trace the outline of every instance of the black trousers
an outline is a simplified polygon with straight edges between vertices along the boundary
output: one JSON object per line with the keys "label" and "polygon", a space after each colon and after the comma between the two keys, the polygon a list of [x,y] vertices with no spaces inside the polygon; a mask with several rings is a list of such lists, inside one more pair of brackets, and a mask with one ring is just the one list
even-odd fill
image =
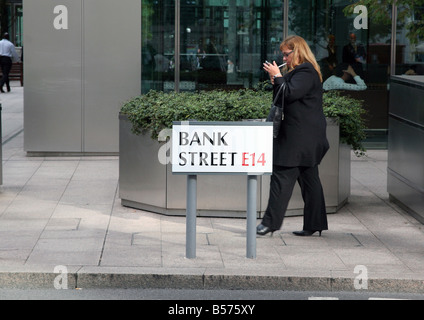
{"label": "black trousers", "polygon": [[4,84],[6,84],[8,90],[10,89],[9,78],[9,74],[12,67],[12,60],[10,57],[4,56],[0,56],[0,64],[3,76],[2,77],[0,84],[0,88],[3,88]]}
{"label": "black trousers", "polygon": [[267,208],[263,217],[262,224],[274,230],[278,230],[281,228],[296,180],[299,183],[304,203],[304,213],[303,230],[328,230],[327,215],[325,205],[325,200],[317,166],[313,167],[290,167],[274,166],[270,184],[270,193]]}

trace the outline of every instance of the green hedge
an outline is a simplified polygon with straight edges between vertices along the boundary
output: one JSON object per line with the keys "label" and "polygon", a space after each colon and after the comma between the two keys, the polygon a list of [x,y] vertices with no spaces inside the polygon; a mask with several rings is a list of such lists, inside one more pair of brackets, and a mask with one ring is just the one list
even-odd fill
{"label": "green hedge", "polygon": [[[133,126],[132,130],[136,135],[146,130],[152,132],[152,138],[156,138],[161,130],[165,128],[172,128],[172,121],[185,121],[189,120],[206,121],[240,121],[244,119],[261,119],[266,118],[270,108],[272,97],[272,92],[262,89],[255,90],[249,89],[243,89],[232,91],[214,90],[197,93],[193,92],[169,92],[151,91],[146,94],[136,97],[124,104],[121,109],[121,113],[127,115]],[[365,112],[362,107],[363,102],[350,97],[342,96],[336,91],[325,92],[323,98],[324,116],[334,118],[340,123],[340,135],[341,141],[350,145],[357,155],[362,155],[365,150],[362,143],[365,137],[364,131],[365,127],[363,116]]]}

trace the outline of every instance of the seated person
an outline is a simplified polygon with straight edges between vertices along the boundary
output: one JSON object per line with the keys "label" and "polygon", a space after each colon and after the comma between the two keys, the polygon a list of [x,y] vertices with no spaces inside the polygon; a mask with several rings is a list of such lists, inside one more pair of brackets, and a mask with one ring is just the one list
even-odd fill
{"label": "seated person", "polygon": [[405,75],[424,75],[424,65],[422,64],[415,64],[410,67],[410,69],[405,72]]}
{"label": "seated person", "polygon": [[[351,65],[341,64],[337,66],[335,71],[335,75],[331,76],[324,82],[323,87],[324,91],[333,90],[353,90],[358,91],[368,89],[363,79],[358,75],[355,72]],[[355,83],[347,83],[352,77]]]}

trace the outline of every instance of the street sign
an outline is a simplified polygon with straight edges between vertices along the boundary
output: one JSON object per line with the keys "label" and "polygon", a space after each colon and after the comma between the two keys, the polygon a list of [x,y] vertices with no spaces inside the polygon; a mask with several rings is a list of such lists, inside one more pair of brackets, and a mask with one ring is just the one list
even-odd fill
{"label": "street sign", "polygon": [[273,122],[249,121],[242,122],[174,122],[172,130],[172,147],[171,151],[172,169],[173,174],[187,174],[186,239],[186,257],[190,259],[196,258],[197,174],[247,174],[247,217],[246,258],[256,258],[256,222],[257,190],[257,175],[272,174],[273,146]]}
{"label": "street sign", "polygon": [[238,174],[257,175],[270,174],[272,171],[273,144],[272,131],[272,123],[266,122],[245,121],[243,122],[178,122],[174,123],[172,133],[172,173],[177,174]]}

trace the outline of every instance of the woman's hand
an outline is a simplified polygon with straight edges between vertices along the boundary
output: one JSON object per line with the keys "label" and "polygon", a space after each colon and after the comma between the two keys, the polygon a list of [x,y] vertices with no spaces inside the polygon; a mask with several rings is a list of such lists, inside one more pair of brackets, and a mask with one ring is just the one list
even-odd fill
{"label": "woman's hand", "polygon": [[275,61],[274,60],[272,64],[270,63],[265,62],[263,65],[263,69],[269,74],[270,78],[272,84],[274,84],[274,77],[277,77],[282,76],[279,68]]}

